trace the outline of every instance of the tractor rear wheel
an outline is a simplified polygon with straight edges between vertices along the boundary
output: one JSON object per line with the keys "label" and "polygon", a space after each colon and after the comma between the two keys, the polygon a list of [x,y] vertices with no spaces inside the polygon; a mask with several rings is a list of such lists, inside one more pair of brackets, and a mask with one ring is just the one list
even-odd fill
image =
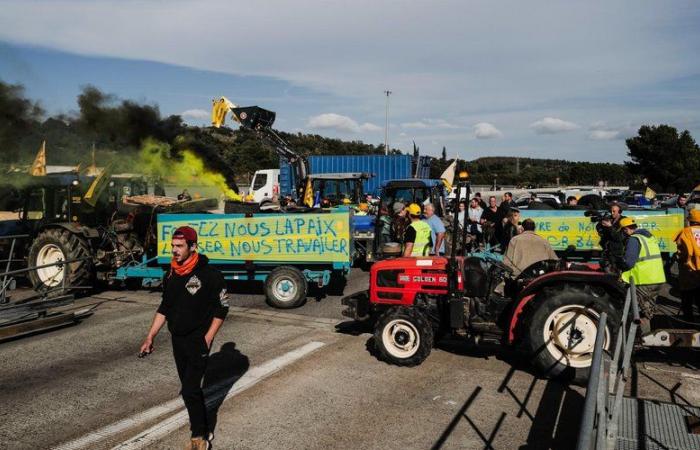
{"label": "tractor rear wheel", "polygon": [[527,358],[531,361],[537,370],[547,377],[559,377],[581,383],[588,379],[600,316],[603,312],[608,313],[603,348],[609,352],[616,338],[620,320],[620,313],[614,306],[614,301],[605,291],[586,288],[565,287],[561,289],[548,288],[539,296],[531,301],[526,309],[520,330],[521,342]]}
{"label": "tractor rear wheel", "polygon": [[43,266],[60,262],[84,258],[83,260],[65,264],[56,264],[41,268],[36,268],[29,271],[29,278],[34,288],[37,292],[45,294],[49,297],[53,297],[66,294],[72,290],[85,286],[89,286],[93,278],[93,266],[90,257],[91,253],[88,244],[84,239],[65,229],[55,228],[42,231],[33,241],[30,247],[28,255],[28,263],[29,267]]}
{"label": "tractor rear wheel", "polygon": [[295,308],[302,305],[306,299],[308,290],[307,282],[300,270],[294,267],[286,266],[280,266],[272,270],[266,279],[264,284],[264,288],[267,300],[272,306],[283,309]]}
{"label": "tractor rear wheel", "polygon": [[381,359],[391,364],[402,366],[413,366],[421,364],[429,355],[433,346],[434,339],[433,328],[428,318],[422,313],[414,308],[398,307],[393,307],[384,312],[376,322],[374,332],[374,343]]}

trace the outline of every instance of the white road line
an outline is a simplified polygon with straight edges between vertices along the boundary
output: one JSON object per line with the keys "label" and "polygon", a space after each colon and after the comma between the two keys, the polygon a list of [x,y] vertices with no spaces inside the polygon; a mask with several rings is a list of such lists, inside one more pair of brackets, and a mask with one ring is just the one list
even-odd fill
{"label": "white road line", "polygon": [[[113,448],[124,450],[140,449],[157,441],[188,423],[188,416],[181,398],[177,398],[90,433],[84,436],[55,447],[54,450],[77,450],[89,447],[100,441],[116,435],[170,413],[176,413],[143,432]],[[290,364],[302,358],[325,345],[323,342],[313,341],[307,344],[278,357],[250,369],[239,379],[225,396],[224,401],[244,391]],[[217,401],[219,397],[225,393],[224,387],[228,387],[231,383],[224,381],[207,390],[207,403]]]}

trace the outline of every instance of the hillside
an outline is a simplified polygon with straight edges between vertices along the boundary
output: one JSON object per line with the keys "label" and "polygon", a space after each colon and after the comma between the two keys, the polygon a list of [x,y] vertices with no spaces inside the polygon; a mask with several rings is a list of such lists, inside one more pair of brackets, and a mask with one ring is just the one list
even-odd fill
{"label": "hillside", "polygon": [[[209,170],[220,173],[229,181],[247,182],[255,170],[279,166],[277,154],[270,146],[264,144],[253,132],[246,130],[218,129],[187,126],[177,114],[162,118],[157,105],[145,105],[126,100],[120,100],[91,86],[85,87],[77,99],[78,112],[70,115],[46,118],[39,104],[25,97],[21,86],[4,84],[0,80],[0,105],[8,116],[4,126],[0,127],[0,142],[3,148],[3,165],[29,165],[43,140],[47,141],[47,161],[52,165],[88,166],[91,162],[93,151],[97,165],[112,164],[116,171],[144,172],[142,153],[149,142],[161,143],[158,150],[163,158],[180,161],[186,149],[198,155]],[[558,177],[561,184],[593,184],[603,179],[612,184],[628,184],[630,176],[623,164],[573,162],[558,160],[505,157],[485,157],[468,162],[467,167],[475,184],[492,184],[495,180],[498,185],[536,185],[555,184]],[[278,132],[301,155],[366,154],[384,154],[383,144],[374,145],[356,141],[345,141],[310,134]],[[432,176],[438,177],[450,161],[436,158],[431,166]],[[392,153],[401,153],[398,149],[392,149]]]}

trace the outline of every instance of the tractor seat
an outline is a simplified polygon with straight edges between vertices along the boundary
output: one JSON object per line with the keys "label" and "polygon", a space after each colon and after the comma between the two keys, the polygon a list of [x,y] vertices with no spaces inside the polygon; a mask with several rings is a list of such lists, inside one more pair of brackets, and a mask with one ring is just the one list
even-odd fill
{"label": "tractor seat", "polygon": [[474,257],[470,257],[465,259],[463,266],[463,277],[465,294],[470,297],[486,297],[488,292],[489,282],[489,278],[482,259]]}

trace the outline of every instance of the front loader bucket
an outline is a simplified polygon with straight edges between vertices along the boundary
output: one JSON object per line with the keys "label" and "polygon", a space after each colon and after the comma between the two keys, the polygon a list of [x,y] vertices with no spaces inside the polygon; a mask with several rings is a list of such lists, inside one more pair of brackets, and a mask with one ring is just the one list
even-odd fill
{"label": "front loader bucket", "polygon": [[258,130],[265,128],[270,128],[273,124],[276,117],[276,113],[256,106],[249,107],[240,107],[230,108],[235,120],[241,124],[245,128]]}

